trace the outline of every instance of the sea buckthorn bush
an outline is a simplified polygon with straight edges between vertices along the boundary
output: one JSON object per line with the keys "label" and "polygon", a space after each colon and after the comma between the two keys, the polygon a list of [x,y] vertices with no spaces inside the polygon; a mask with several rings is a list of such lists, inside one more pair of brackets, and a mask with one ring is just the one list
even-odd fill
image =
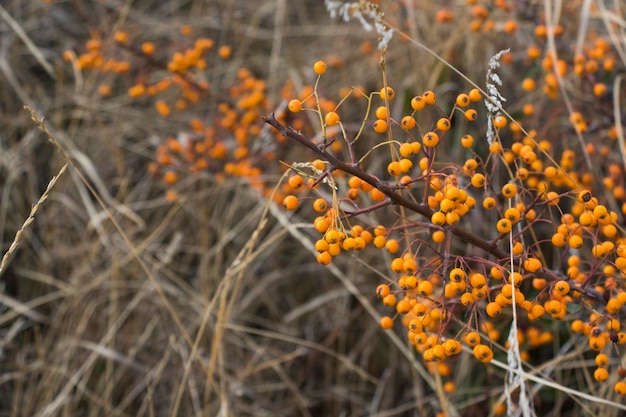
{"label": "sea buckthorn bush", "polygon": [[[484,415],[617,415],[625,410],[626,370],[624,366],[626,279],[626,153],[624,135],[625,9],[603,2],[423,1],[230,2],[225,0],[182,3],[139,0],[133,3],[40,1],[37,5],[0,8],[1,29],[14,36],[3,71],[8,92],[0,103],[19,114],[4,146],[2,223],[6,254],[0,270],[6,279],[0,322],[5,375],[0,404],[10,404],[12,415],[84,414],[87,410],[123,415]],[[31,145],[39,134],[52,144]],[[43,25],[50,35],[31,29]]]}

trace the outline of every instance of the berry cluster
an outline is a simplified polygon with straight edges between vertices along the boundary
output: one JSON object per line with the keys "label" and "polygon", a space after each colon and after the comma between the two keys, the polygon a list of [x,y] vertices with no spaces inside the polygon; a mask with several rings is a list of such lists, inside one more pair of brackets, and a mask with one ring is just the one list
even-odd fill
{"label": "berry cluster", "polygon": [[[521,69],[542,77],[525,77],[513,95],[527,96],[515,117],[504,111],[503,97],[492,89],[482,90],[475,85],[443,100],[432,89],[416,95],[404,90],[405,103],[396,103],[399,94],[389,84],[384,50],[380,51],[383,85],[369,93],[358,90],[330,108],[321,106],[320,83],[327,69],[321,60],[312,66],[317,79],[310,96],[291,99],[287,105],[291,113],[310,112],[320,123],[321,139],[314,140],[270,117],[266,121],[285,136],[314,152],[318,159],[305,192],[300,191],[305,182],[299,172],[290,177],[283,204],[287,210],[296,210],[308,200],[317,214],[312,223],[317,233],[317,261],[324,266],[344,252],[383,249],[393,257],[387,265],[388,281],[376,287],[376,294],[389,312],[380,319],[381,328],[389,330],[398,319],[406,329],[408,339],[431,369],[445,376],[450,374],[448,362],[466,346],[479,361],[487,363],[499,354],[500,330],[515,310],[521,317],[517,334],[523,360],[530,360],[529,351],[554,341],[554,335],[542,325],[552,320],[571,322],[571,332],[585,336],[596,360],[595,380],[608,380],[610,364],[619,363],[619,346],[626,343],[626,333],[620,330],[626,289],[621,283],[626,276],[624,221],[626,210],[623,168],[615,121],[603,116],[591,123],[594,113],[570,112],[567,116],[570,138],[557,141],[548,139],[556,129],[533,102],[540,93],[549,105],[578,84],[576,93],[585,99],[570,106],[587,107],[585,100],[597,100],[599,108],[611,108],[606,100],[607,82],[615,75],[616,52],[606,38],[598,38],[570,59],[558,58],[547,40],[562,37],[564,28],[538,25],[533,32],[538,43],[519,56]],[[343,112],[349,100],[364,100],[365,113],[357,129],[349,128]],[[473,5],[471,31],[492,31],[487,9]],[[626,369],[618,364],[615,392],[624,394]],[[390,223],[355,222],[386,210]],[[475,140],[488,120],[494,141]],[[501,29],[510,35],[520,30],[517,21],[506,20]],[[444,24],[455,20],[453,13],[438,11],[436,20]],[[482,100],[497,108],[496,112],[481,110]],[[501,55],[503,64],[514,62],[512,52]],[[593,158],[607,164],[588,163]],[[490,77],[502,86],[499,76]],[[583,142],[583,152],[575,150]]]}

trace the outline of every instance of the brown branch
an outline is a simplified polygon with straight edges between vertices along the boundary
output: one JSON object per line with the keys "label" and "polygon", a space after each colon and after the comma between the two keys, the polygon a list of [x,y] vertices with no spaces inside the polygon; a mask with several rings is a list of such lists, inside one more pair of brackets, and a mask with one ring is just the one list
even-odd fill
{"label": "brown branch", "polygon": [[[311,141],[299,132],[292,128],[284,126],[276,120],[274,113],[268,117],[263,119],[267,123],[279,131],[282,135],[291,139],[308,148],[328,162],[335,168],[357,177],[366,182],[385,194],[394,204],[402,206],[429,219],[431,218],[433,211],[430,207],[425,204],[419,204],[405,197],[397,192],[402,186],[385,183],[364,171],[356,164],[348,164],[327,151],[324,147],[319,146]],[[491,243],[457,226],[451,225],[446,228],[454,235],[463,241],[480,248],[498,259],[510,258],[508,254],[497,247],[495,243]]]}

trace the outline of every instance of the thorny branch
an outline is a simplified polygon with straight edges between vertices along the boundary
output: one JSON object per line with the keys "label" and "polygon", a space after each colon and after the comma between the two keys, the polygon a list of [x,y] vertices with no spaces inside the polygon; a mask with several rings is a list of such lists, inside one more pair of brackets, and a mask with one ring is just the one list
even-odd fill
{"label": "thorny branch", "polygon": [[[417,203],[407,198],[398,192],[403,186],[386,183],[362,170],[357,164],[345,162],[326,150],[328,146],[317,145],[301,133],[291,127],[285,126],[276,120],[272,113],[270,116],[262,119],[276,129],[284,136],[295,141],[311,150],[331,165],[334,169],[338,169],[361,179],[385,194],[392,204],[402,206],[429,219],[434,212],[428,205]],[[494,256],[496,260],[509,259],[510,255],[497,247],[496,242],[489,242],[470,232],[455,225],[450,225],[445,228],[461,240],[477,247]],[[564,279],[568,280],[575,290],[580,292],[591,298],[599,298],[600,294],[591,287],[583,287],[557,273],[546,268],[541,268],[536,274],[552,278],[554,280]]]}
{"label": "thorny branch", "polygon": [[[393,203],[404,207],[429,219],[430,219],[434,211],[425,204],[419,204],[407,198],[398,192],[398,186],[385,183],[364,171],[355,164],[349,164],[343,161],[311,141],[299,132],[292,128],[284,126],[278,122],[273,114],[263,120],[275,128],[283,135],[307,147],[329,163],[335,168],[357,177],[376,188],[386,195]],[[491,243],[459,227],[452,225],[447,228],[454,235],[464,241],[482,249],[493,256],[498,259],[504,259],[510,257],[507,253],[497,247],[495,243]]]}

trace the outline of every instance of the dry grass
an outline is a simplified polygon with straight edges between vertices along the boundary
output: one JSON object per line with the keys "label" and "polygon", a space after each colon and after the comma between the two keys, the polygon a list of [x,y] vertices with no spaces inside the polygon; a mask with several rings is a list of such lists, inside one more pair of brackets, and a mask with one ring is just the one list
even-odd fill
{"label": "dry grass", "polygon": [[[310,63],[331,53],[344,53],[345,64],[324,87],[330,90],[354,81],[356,71],[361,85],[377,85],[381,74],[375,58],[364,57],[357,50],[363,39],[376,40],[356,25],[330,21],[321,1],[136,0],[60,1],[50,5],[40,1],[10,0],[0,5],[0,229],[3,241],[0,280],[0,416],[306,416],[434,416],[442,403],[441,381],[429,375],[401,335],[380,331],[373,290],[383,274],[365,257],[348,256],[322,270],[311,254],[310,222],[277,210],[239,179],[218,180],[207,173],[184,179],[179,186],[185,197],[173,205],[165,200],[161,184],[146,170],[157,142],[186,128],[184,120],[156,118],[149,108],[134,105],[124,93],[104,100],[96,92],[101,75],[74,72],[61,56],[64,49],[80,49],[93,28],[105,33],[121,27],[143,39],[166,41],[183,24],[234,48],[233,60],[215,63],[209,78],[212,85],[229,85],[242,65],[268,80],[268,96],[279,101],[279,89],[288,77],[298,86],[311,82]],[[484,48],[464,38],[462,24],[446,29],[434,28],[426,18],[417,14],[407,32],[446,59],[454,57],[466,66],[458,68],[472,80],[484,80],[486,61],[501,46],[495,40]],[[449,415],[486,415],[491,399],[502,398],[504,369],[478,366],[467,355],[458,362],[455,377],[460,393],[448,410]],[[397,86],[419,92],[445,81],[452,92],[461,80],[437,60],[419,48],[389,49],[389,75]],[[591,376],[581,364],[586,359],[573,342],[545,349],[545,357],[556,358],[539,369],[562,385],[584,386]],[[548,415],[570,415],[573,408],[587,415],[620,415],[614,407],[584,403],[558,388],[545,393],[537,407]],[[217,105],[218,97],[194,111],[201,117]],[[611,399],[611,385],[591,395]],[[309,158],[293,150],[294,160]],[[269,176],[268,183],[278,183],[279,176]],[[34,109],[34,122],[24,104]]]}

